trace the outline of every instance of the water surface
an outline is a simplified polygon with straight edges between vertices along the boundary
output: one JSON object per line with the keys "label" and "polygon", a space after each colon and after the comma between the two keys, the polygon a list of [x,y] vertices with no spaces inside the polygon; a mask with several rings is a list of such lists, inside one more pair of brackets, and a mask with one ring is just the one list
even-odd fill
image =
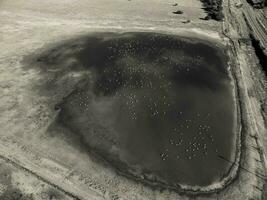
{"label": "water surface", "polygon": [[234,104],[231,81],[227,69],[227,59],[222,50],[206,42],[195,39],[187,39],[169,35],[150,33],[126,33],[122,34],[108,33],[89,36],[82,45],[81,50],[74,55],[84,70],[90,72],[85,82],[61,103],[60,121],[76,134],[81,136],[83,143],[98,153],[120,172],[137,177],[142,177],[152,182],[159,180],[171,185],[182,184],[206,186],[221,179],[227,172],[230,164],[217,157],[220,155],[230,159],[235,144],[233,141],[235,137],[233,130],[234,124]]}

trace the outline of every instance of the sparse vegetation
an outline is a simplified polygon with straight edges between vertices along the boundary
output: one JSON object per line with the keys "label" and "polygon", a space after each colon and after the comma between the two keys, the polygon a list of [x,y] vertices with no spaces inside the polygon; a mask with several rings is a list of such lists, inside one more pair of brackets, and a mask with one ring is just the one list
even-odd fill
{"label": "sparse vegetation", "polygon": [[263,8],[267,6],[267,1],[265,0],[248,0],[246,1],[254,7],[254,8],[258,8],[259,9]]}
{"label": "sparse vegetation", "polygon": [[63,198],[62,194],[57,190],[53,188],[50,188],[42,194],[42,198],[44,199],[51,200],[59,200]]}
{"label": "sparse vegetation", "polygon": [[224,17],[222,11],[222,0],[201,0],[201,2],[202,2],[204,6],[204,10],[206,11],[208,15],[205,19],[207,20],[208,19],[212,19],[217,21],[221,21],[223,18]]}
{"label": "sparse vegetation", "polygon": [[33,200],[32,196],[30,195],[26,195],[22,193],[19,189],[15,188],[14,188],[10,186],[2,195],[1,193],[0,199],[3,200]]}
{"label": "sparse vegetation", "polygon": [[177,10],[178,11],[174,11],[173,14],[183,14],[183,11]]}

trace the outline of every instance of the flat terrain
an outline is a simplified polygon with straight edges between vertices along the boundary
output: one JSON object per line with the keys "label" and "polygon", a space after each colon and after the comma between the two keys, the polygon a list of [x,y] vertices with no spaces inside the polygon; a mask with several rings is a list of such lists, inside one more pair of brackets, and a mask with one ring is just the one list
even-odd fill
{"label": "flat terrain", "polygon": [[[261,199],[266,170],[265,165],[266,158],[262,150],[266,145],[266,131],[261,110],[260,103],[264,97],[264,83],[258,84],[262,77],[261,70],[257,71],[257,64],[255,54],[249,45],[238,43],[240,37],[249,33],[242,24],[242,13],[225,1],[224,6],[226,17],[225,22],[208,21],[200,20],[207,15],[203,10],[201,2],[197,0],[187,0],[179,1],[177,6],[172,5],[177,2],[156,0],[147,1],[141,0],[106,0],[88,1],[82,0],[38,1],[30,0],[26,2],[22,0],[13,1],[1,0],[0,5],[0,91],[0,152],[1,159],[0,173],[0,199],[6,199],[10,192],[15,191],[20,197],[38,199],[135,199],[226,199]],[[230,64],[238,91],[243,123],[242,153],[240,159],[241,166],[249,171],[239,169],[239,174],[229,186],[217,193],[202,195],[196,197],[167,190],[157,190],[119,175],[105,163],[100,163],[94,155],[90,156],[82,149],[76,148],[75,143],[80,142],[64,136],[68,134],[65,129],[49,130],[59,112],[54,110],[54,106],[58,99],[66,96],[72,91],[75,84],[79,82],[84,74],[77,72],[73,72],[58,80],[57,84],[64,86],[64,90],[56,89],[48,96],[38,90],[44,83],[43,71],[38,66],[25,67],[25,60],[29,56],[36,55],[67,40],[86,35],[91,32],[108,32],[141,31],[150,31],[196,37],[210,41],[217,45],[223,45],[229,47],[227,52],[231,58]],[[184,14],[172,14],[178,10],[182,10]],[[214,185],[214,188],[219,188],[223,185]],[[46,78],[49,82],[49,70]],[[231,12],[237,14],[231,17]],[[232,5],[236,1],[229,1]],[[229,175],[235,177],[235,173]]]}

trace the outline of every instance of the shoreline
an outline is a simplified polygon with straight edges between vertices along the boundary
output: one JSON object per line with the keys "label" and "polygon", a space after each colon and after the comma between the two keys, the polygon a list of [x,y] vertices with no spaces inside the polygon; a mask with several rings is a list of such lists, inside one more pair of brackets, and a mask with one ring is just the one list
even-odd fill
{"label": "shoreline", "polygon": [[[140,182],[153,188],[166,189],[173,190],[179,193],[185,193],[189,195],[202,194],[209,194],[217,192],[222,190],[232,183],[236,176],[237,175],[240,162],[240,157],[242,148],[241,147],[242,116],[240,112],[241,106],[238,102],[240,98],[239,93],[239,89],[237,84],[239,80],[236,80],[233,68],[236,64],[234,59],[233,61],[229,55],[229,52],[232,51],[230,44],[226,44],[228,45],[222,49],[215,45],[209,40],[202,39],[199,40],[199,41],[218,49],[219,54],[226,48],[227,66],[229,74],[228,75],[231,80],[233,84],[233,100],[235,104],[235,114],[236,123],[234,128],[238,130],[234,136],[235,142],[234,140],[235,146],[234,144],[235,151],[233,151],[233,155],[234,159],[233,163],[230,168],[225,172],[226,176],[223,177],[220,182],[215,182],[210,185],[206,186],[193,186],[179,183],[173,184],[168,184],[160,179],[155,181],[148,178],[151,175],[145,174],[137,175],[127,170],[126,164],[125,164],[125,169],[121,170],[117,167],[113,167],[117,173],[121,175],[137,182]],[[193,40],[189,42],[198,42],[199,38],[197,37],[192,38],[188,36],[186,37],[180,35],[179,33],[177,34],[172,33],[167,35],[172,35],[182,40]],[[94,153],[98,155],[104,160],[108,163],[113,163],[110,165],[117,166],[111,161],[106,161],[109,159],[104,159],[102,155],[96,150],[91,149]],[[149,30],[144,30],[136,33],[152,32],[157,34],[161,34],[163,32],[157,32]],[[80,38],[82,40],[89,35],[95,32],[89,32],[89,33]],[[133,33],[128,31],[122,31],[122,33]],[[108,31],[108,33],[117,33],[115,32]],[[66,42],[72,41],[74,39],[71,39]],[[203,37],[202,34],[198,37]],[[36,58],[36,55],[32,56]],[[107,33],[103,31],[104,34]],[[41,54],[43,53],[41,50]],[[65,43],[66,41],[62,42]],[[221,45],[221,43],[218,44]]]}

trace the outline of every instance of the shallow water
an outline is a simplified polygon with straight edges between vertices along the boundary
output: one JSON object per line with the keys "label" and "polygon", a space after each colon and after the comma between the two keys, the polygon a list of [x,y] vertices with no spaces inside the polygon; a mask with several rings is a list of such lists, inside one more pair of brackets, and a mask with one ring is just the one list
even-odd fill
{"label": "shallow water", "polygon": [[227,69],[227,59],[222,50],[197,39],[188,39],[153,33],[130,33],[118,34],[106,33],[88,37],[79,52],[74,55],[80,63],[90,74],[84,84],[67,97],[61,104],[60,122],[77,134],[82,136],[83,142],[110,162],[112,166],[125,173],[137,176],[145,174],[149,181],[159,179],[169,184],[182,183],[182,184],[206,186],[223,177],[229,168],[229,164],[217,156],[220,155],[230,159],[234,149],[234,104],[231,81]]}

